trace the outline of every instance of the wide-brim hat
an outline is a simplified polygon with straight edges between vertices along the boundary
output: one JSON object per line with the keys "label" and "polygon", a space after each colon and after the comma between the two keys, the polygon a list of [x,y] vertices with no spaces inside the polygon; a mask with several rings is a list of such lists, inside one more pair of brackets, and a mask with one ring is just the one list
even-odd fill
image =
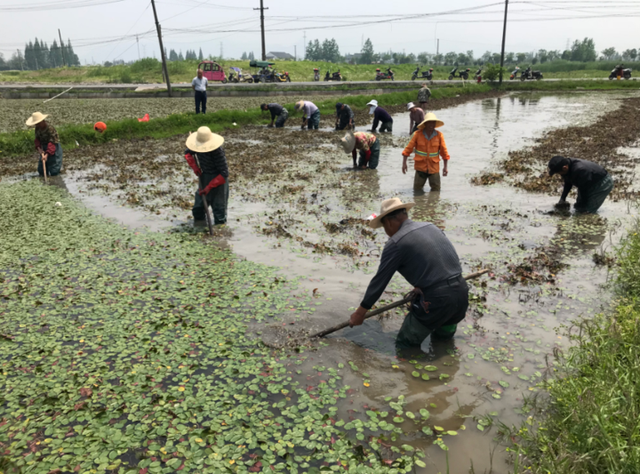
{"label": "wide-brim hat", "polygon": [[407,110],[410,110],[415,107],[415,104],[413,102],[409,102],[407,105]]}
{"label": "wide-brim hat", "polygon": [[346,154],[352,153],[355,148],[356,144],[356,140],[355,135],[351,132],[349,132],[342,138],[340,143],[344,150]]}
{"label": "wide-brim hat", "polygon": [[45,120],[48,116],[49,115],[45,115],[40,112],[34,112],[25,122],[28,127],[32,127],[41,122]]}
{"label": "wide-brim hat", "polygon": [[436,122],[435,128],[438,128],[444,125],[444,121],[438,120],[435,114],[431,112],[430,112],[426,114],[424,121],[419,124],[417,128],[421,130],[426,126],[427,122],[434,121]]}
{"label": "wide-brim hat", "polygon": [[300,110],[304,107],[305,101],[303,100],[299,100],[295,105],[295,106],[294,110],[296,111]]}
{"label": "wide-brim hat", "polygon": [[371,100],[370,102],[365,105],[370,106],[372,106],[377,107],[378,105],[378,101],[376,100]]}
{"label": "wide-brim hat", "polygon": [[386,200],[382,202],[380,212],[378,216],[373,219],[368,223],[371,228],[378,228],[382,227],[382,219],[389,214],[399,209],[404,209],[409,210],[415,206],[415,203],[404,203],[398,198],[392,198]]}
{"label": "wide-brim hat", "polygon": [[224,138],[218,134],[212,133],[208,127],[204,126],[198,128],[197,132],[190,134],[186,141],[187,148],[195,152],[203,153],[215,150],[221,147],[224,142]]}

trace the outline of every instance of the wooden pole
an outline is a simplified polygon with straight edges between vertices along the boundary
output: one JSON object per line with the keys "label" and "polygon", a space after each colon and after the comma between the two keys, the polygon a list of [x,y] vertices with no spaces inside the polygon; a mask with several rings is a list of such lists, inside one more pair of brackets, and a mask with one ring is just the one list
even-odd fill
{"label": "wooden pole", "polygon": [[268,10],[268,8],[264,8],[263,4],[263,0],[260,0],[260,8],[254,8],[254,10],[260,10],[261,37],[262,49],[262,61],[266,61],[266,51],[265,38],[264,15],[264,9]]}
{"label": "wooden pole", "polygon": [[500,67],[499,84],[502,85],[503,78],[502,69],[504,65],[505,48],[506,34],[507,21],[508,5],[508,0],[505,0],[505,10],[504,17],[503,32],[501,52]]}
{"label": "wooden pole", "polygon": [[60,29],[58,29],[59,36],[60,42],[61,53],[62,55],[63,66],[66,66],[66,63],[64,51],[64,45],[62,41],[62,38]]}
{"label": "wooden pole", "polygon": [[166,61],[165,52],[162,40],[161,27],[158,21],[158,19],[154,0],[151,0],[158,37],[161,55],[163,72],[167,87],[168,92],[168,96],[171,97],[172,93],[171,85]]}

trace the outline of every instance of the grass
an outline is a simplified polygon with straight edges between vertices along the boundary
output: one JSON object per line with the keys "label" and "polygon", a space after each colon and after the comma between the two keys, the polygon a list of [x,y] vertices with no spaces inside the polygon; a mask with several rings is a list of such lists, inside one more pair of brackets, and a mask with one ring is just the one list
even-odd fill
{"label": "grass", "polygon": [[511,433],[516,441],[510,449],[516,453],[514,472],[590,474],[603,473],[629,474],[637,473],[640,465],[640,388],[637,383],[640,371],[640,277],[638,267],[640,256],[640,221],[622,243],[618,251],[619,266],[616,281],[616,289],[619,299],[612,313],[599,316],[592,320],[582,321],[573,328],[571,337],[573,345],[566,353],[558,355],[554,378],[545,383],[550,397],[536,421],[530,418],[517,432]]}

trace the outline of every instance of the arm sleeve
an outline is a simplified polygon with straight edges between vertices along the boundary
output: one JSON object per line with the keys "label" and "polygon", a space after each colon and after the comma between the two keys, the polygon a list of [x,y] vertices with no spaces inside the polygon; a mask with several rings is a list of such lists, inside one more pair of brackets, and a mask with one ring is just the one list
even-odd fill
{"label": "arm sleeve", "polygon": [[50,143],[47,144],[46,152],[48,155],[52,155],[55,154],[56,150],[56,146],[55,144],[50,142]]}
{"label": "arm sleeve", "polygon": [[560,200],[562,201],[566,200],[567,197],[573,186],[572,182],[569,180],[565,180],[564,183],[563,191]]}
{"label": "arm sleeve", "polygon": [[446,161],[450,160],[450,158],[444,137],[441,133],[440,136],[440,148],[439,152],[442,159]]}
{"label": "arm sleeve", "polygon": [[410,141],[405,149],[403,150],[402,155],[406,157],[409,157],[413,152],[416,147],[417,141],[418,133],[414,133],[411,138]]}
{"label": "arm sleeve", "polygon": [[376,274],[370,283],[361,304],[362,307],[368,310],[373,306],[380,297],[398,268],[400,263],[400,253],[395,243],[390,243],[385,246],[381,259],[380,265]]}
{"label": "arm sleeve", "polygon": [[276,116],[275,112],[273,108],[269,108],[270,113],[271,115],[271,119],[274,120],[275,120]]}
{"label": "arm sleeve", "polygon": [[379,122],[378,114],[374,113],[374,118],[372,126],[372,130],[376,130],[378,126]]}
{"label": "arm sleeve", "polygon": [[41,147],[41,145],[40,140],[36,138],[34,144],[35,144],[35,148],[36,150]]}
{"label": "arm sleeve", "polygon": [[219,159],[219,173],[226,179],[228,179],[229,175],[227,162],[225,152],[223,148],[219,148],[218,150],[220,154]]}
{"label": "arm sleeve", "polygon": [[349,110],[349,118],[352,119],[356,116],[355,115],[352,109],[350,107]]}

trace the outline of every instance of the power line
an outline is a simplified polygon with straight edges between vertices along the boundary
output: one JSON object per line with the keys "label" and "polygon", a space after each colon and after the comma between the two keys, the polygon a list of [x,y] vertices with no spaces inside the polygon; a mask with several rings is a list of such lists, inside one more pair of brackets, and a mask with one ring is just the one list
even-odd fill
{"label": "power line", "polygon": [[57,10],[72,9],[89,7],[94,6],[102,6],[104,5],[123,2],[125,0],[67,0],[69,1],[64,1],[45,3],[16,4],[10,5],[0,6],[0,11],[8,11],[17,12],[38,10],[36,11]]}

